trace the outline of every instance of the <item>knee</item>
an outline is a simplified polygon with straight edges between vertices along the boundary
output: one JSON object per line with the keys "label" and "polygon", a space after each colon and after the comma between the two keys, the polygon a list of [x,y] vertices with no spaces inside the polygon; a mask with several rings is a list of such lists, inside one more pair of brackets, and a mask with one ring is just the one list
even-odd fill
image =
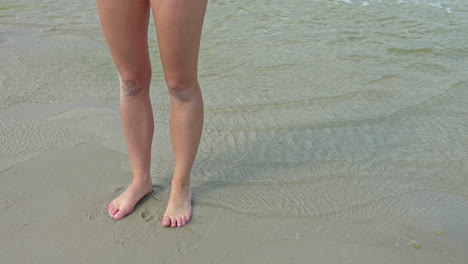
{"label": "knee", "polygon": [[180,102],[185,103],[191,101],[195,95],[196,90],[198,86],[198,82],[196,80],[194,81],[171,80],[170,80],[166,80],[166,83],[171,97]]}
{"label": "knee", "polygon": [[120,97],[122,100],[126,98],[133,97],[139,94],[146,89],[145,84],[145,78],[139,77],[135,75],[131,74],[119,74],[120,88]]}

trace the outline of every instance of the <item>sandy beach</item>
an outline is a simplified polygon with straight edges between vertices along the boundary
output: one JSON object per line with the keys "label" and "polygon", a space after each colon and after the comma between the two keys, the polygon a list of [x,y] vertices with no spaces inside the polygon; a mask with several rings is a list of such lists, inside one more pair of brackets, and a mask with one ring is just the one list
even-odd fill
{"label": "sandy beach", "polygon": [[[131,177],[128,159],[125,153],[123,137],[110,129],[102,135],[95,135],[82,128],[83,138],[74,138],[66,133],[74,126],[94,128],[115,122],[118,115],[108,106],[71,108],[35,105],[24,109],[23,115],[13,107],[6,110],[24,123],[33,123],[26,118],[34,115],[36,123],[49,128],[62,119],[75,120],[68,125],[55,130],[55,134],[43,133],[42,143],[52,136],[61,143],[48,143],[48,149],[0,172],[2,181],[0,197],[1,254],[4,262],[11,263],[87,263],[146,261],[157,263],[346,263],[462,263],[467,256],[466,200],[455,194],[464,195],[464,186],[449,191],[453,194],[432,195],[418,176],[404,180],[409,175],[387,180],[388,186],[394,186],[401,180],[407,190],[394,195],[384,186],[377,191],[372,179],[362,171],[358,179],[351,179],[339,174],[314,179],[269,181],[265,182],[253,179],[243,182],[225,182],[205,180],[195,176],[192,182],[193,198],[193,219],[183,228],[166,228],[161,225],[161,218],[168,200],[170,187],[171,163],[163,161],[171,155],[169,141],[157,140],[153,147],[159,162],[154,170],[154,193],[141,200],[131,214],[121,221],[112,220],[107,213],[107,203],[123,191]],[[417,169],[422,174],[464,170],[463,163],[453,162]],[[26,133],[26,137],[17,136],[17,144],[37,139],[37,128]],[[167,127],[161,123],[156,133],[167,136]],[[327,170],[327,165],[315,169],[314,174],[320,174]],[[400,167],[411,165],[401,162],[394,165]],[[197,171],[210,170],[199,166]],[[459,184],[464,184],[462,175]]]}
{"label": "sandy beach", "polygon": [[107,204],[125,190],[132,176],[119,114],[118,79],[98,24],[94,0],[56,1],[7,0],[0,10],[0,261],[6,263],[232,263],[356,263],[465,264],[468,256],[468,135],[466,118],[468,111],[468,81],[466,74],[468,51],[466,33],[468,6],[464,0],[430,1],[273,1],[263,2],[211,1],[208,6],[201,51],[199,75],[205,103],[205,120],[202,138],[191,178],[193,215],[191,221],[181,228],[165,228],[160,223],[168,201],[174,163],[169,130],[169,101],[159,62],[153,23],[149,32],[154,75],[151,87],[151,97],[155,122],[151,170],[154,191],[138,203],[133,212],[121,220],[115,221],[107,214]]}
{"label": "sandy beach", "polygon": [[[379,221],[370,225],[366,223],[344,224],[316,221],[312,218],[261,216],[246,215],[226,208],[213,206],[216,196],[209,193],[213,190],[202,183],[194,182],[194,219],[184,228],[166,228],[161,226],[160,219],[168,198],[168,183],[163,181],[154,185],[154,195],[144,198],[137,206],[134,212],[122,221],[113,221],[106,213],[106,202],[123,190],[128,180],[128,174],[123,168],[126,161],[126,156],[97,142],[90,142],[62,146],[43,153],[38,157],[17,165],[1,174],[3,184],[1,197],[2,259],[8,263],[98,263],[106,262],[123,263],[127,262],[178,263],[310,263],[314,262],[329,263],[461,263],[467,256],[464,246],[466,242],[455,231],[466,223],[459,222],[459,227],[443,228],[441,235],[419,227],[419,223],[386,221]],[[419,249],[406,245],[413,242],[421,245]],[[225,187],[227,193],[238,187]]]}

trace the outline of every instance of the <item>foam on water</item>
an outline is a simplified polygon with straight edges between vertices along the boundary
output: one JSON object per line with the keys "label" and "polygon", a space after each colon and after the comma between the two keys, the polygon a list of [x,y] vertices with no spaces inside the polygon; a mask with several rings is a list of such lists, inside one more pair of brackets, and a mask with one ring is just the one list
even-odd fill
{"label": "foam on water", "polygon": [[407,4],[426,5],[431,6],[439,8],[444,9],[449,13],[452,13],[452,9],[451,8],[447,6],[447,2],[452,2],[450,1],[446,1],[442,2],[438,1],[435,2],[430,0],[426,1],[412,0],[399,0],[395,1],[391,0],[370,0],[366,1],[360,0],[340,0],[343,2],[349,4],[357,4],[361,6],[365,6],[379,4],[383,2],[396,2],[399,4]]}

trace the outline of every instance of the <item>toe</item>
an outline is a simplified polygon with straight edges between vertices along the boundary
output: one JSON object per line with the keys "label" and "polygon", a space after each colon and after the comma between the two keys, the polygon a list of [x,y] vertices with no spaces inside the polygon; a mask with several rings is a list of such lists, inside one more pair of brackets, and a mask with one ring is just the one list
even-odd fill
{"label": "toe", "polygon": [[111,217],[116,220],[120,219],[121,217],[121,213],[118,211],[113,214],[111,214]]}
{"label": "toe", "polygon": [[171,218],[171,227],[177,227],[177,220],[175,218]]}
{"label": "toe", "polygon": [[109,213],[112,217],[118,210],[118,209],[112,205],[109,207]]}
{"label": "toe", "polygon": [[183,222],[181,217],[179,217],[177,221],[177,226],[179,227],[183,226]]}
{"label": "toe", "polygon": [[111,213],[111,212],[114,208],[113,204],[111,203],[110,202],[107,206],[108,212]]}
{"label": "toe", "polygon": [[171,222],[169,217],[165,216],[164,216],[162,221],[162,225],[166,227],[170,226]]}
{"label": "toe", "polygon": [[128,211],[124,209],[121,209],[117,211],[113,216],[114,219],[117,220],[121,219],[122,218],[128,214]]}

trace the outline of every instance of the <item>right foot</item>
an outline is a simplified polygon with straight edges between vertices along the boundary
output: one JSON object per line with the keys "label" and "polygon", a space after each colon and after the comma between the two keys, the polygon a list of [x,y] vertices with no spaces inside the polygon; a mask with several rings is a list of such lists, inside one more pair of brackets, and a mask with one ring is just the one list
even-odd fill
{"label": "right foot", "polygon": [[113,219],[118,220],[122,218],[128,214],[133,211],[135,204],[145,196],[153,192],[151,178],[147,180],[141,181],[137,181],[133,180],[124,192],[108,204],[108,213]]}
{"label": "right foot", "polygon": [[162,225],[166,227],[180,227],[186,224],[190,219],[192,215],[191,202],[192,194],[190,189],[190,185],[181,185],[172,183],[172,186],[169,201],[165,212],[163,216]]}

